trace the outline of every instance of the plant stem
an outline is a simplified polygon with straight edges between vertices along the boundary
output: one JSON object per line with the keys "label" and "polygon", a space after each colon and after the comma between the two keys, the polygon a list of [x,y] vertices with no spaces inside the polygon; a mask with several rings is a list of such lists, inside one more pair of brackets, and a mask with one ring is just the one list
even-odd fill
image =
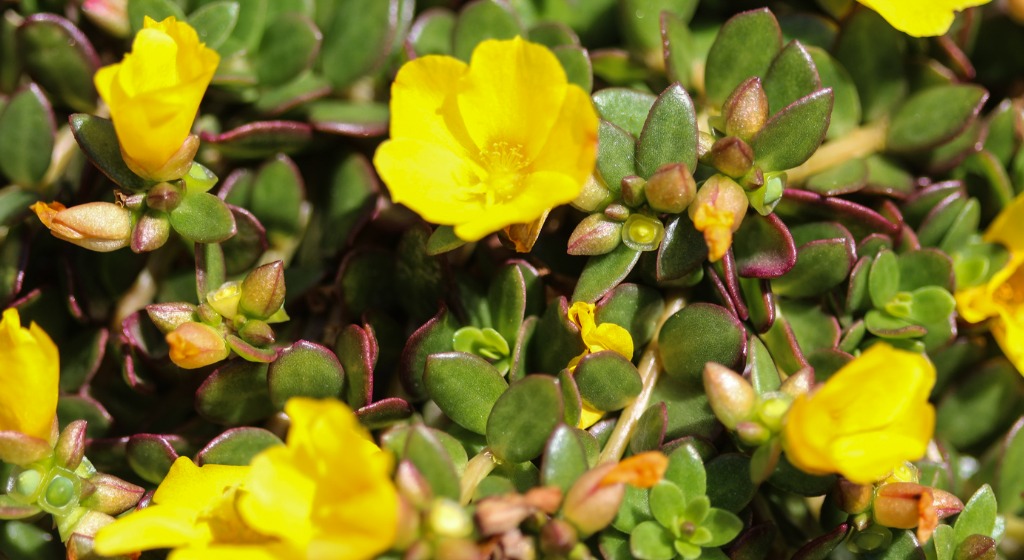
{"label": "plant stem", "polygon": [[468,462],[460,481],[460,503],[463,505],[468,505],[476,489],[482,480],[491,473],[497,465],[497,461],[490,450],[485,447]]}
{"label": "plant stem", "polygon": [[786,172],[788,184],[796,186],[802,183],[812,176],[845,161],[868,156],[884,150],[889,121],[884,118],[856,129],[841,137],[825,143],[803,164]]}
{"label": "plant stem", "polygon": [[654,387],[659,378],[661,370],[661,364],[658,351],[658,338],[662,326],[667,319],[685,306],[685,299],[679,294],[673,294],[667,299],[664,311],[658,322],[656,334],[646,348],[642,357],[638,368],[643,385],[641,391],[635,400],[623,410],[613,431],[598,460],[598,464],[618,461],[624,453],[631,436],[640,418],[647,409]]}

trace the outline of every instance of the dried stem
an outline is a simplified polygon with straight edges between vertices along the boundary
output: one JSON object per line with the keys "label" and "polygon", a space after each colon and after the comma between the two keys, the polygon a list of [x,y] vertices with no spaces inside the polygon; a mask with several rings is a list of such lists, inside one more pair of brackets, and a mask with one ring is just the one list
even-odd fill
{"label": "dried stem", "polygon": [[460,503],[467,506],[481,481],[493,471],[497,464],[496,460],[489,448],[484,448],[468,462],[460,481]]}
{"label": "dried stem", "polygon": [[685,299],[679,294],[673,294],[667,299],[664,311],[659,320],[655,336],[645,349],[638,368],[643,385],[641,391],[635,400],[623,410],[613,431],[599,458],[598,464],[617,461],[621,458],[640,418],[647,409],[655,385],[660,377],[661,367],[658,349],[658,339],[662,325],[671,316],[685,306]]}

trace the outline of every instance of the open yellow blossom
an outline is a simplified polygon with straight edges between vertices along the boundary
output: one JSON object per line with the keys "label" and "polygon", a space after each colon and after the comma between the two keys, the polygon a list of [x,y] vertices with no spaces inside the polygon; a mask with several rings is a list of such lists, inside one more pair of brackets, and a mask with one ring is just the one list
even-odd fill
{"label": "open yellow blossom", "polygon": [[992,0],[857,0],[862,4],[879,13],[893,27],[909,35],[917,37],[936,36],[945,34],[953,23],[956,11],[960,11],[970,7],[986,4]]}
{"label": "open yellow blossom", "polygon": [[146,16],[143,27],[134,39],[131,52],[119,63],[103,67],[93,76],[97,91],[108,105],[125,163],[138,175],[154,180],[178,179],[187,171],[199,143],[190,131],[201,101],[219,63],[219,55],[199,41],[196,31],[188,24],[169,17],[159,23]]}
{"label": "open yellow blossom", "polygon": [[[613,323],[602,323],[598,325],[595,318],[596,305],[586,302],[574,302],[567,312],[568,319],[579,327],[583,342],[586,346],[584,352],[572,359],[567,367],[573,371],[582,358],[589,354],[608,350],[616,352],[627,359],[631,360],[634,352],[633,341],[629,332],[625,328]],[[604,415],[604,411],[599,410],[587,403],[583,402],[580,422],[578,427],[586,428],[594,424]]]}
{"label": "open yellow blossom", "polygon": [[109,252],[128,246],[132,236],[131,211],[117,204],[106,202],[94,202],[73,206],[69,208],[58,202],[45,203],[37,201],[31,208],[43,224],[58,238],[97,252]]}
{"label": "open yellow blossom", "polygon": [[510,40],[486,40],[476,47],[469,65],[449,56],[425,56],[403,65],[392,85],[390,139],[379,146],[373,161],[396,203],[404,204],[430,222],[453,226],[457,237],[472,242],[510,225],[534,222],[552,207],[575,200],[595,166],[598,118],[589,96],[582,88],[568,83],[565,72],[550,49],[518,38]]}
{"label": "open yellow blossom", "polygon": [[57,347],[43,329],[33,322],[28,329],[22,327],[18,310],[14,308],[4,309],[0,323],[0,388],[0,432],[15,432],[48,441],[53,433],[58,395],[59,371],[59,356]]}
{"label": "open yellow blossom", "polygon": [[917,353],[896,349],[884,343],[877,343],[842,368],[811,394],[797,397],[786,415],[783,431],[783,445],[788,459],[795,467],[812,474],[838,473],[854,483],[869,484],[885,477],[904,461],[918,459],[923,456],[934,429],[935,411],[927,399],[936,379],[935,368],[925,356]]}
{"label": "open yellow blossom", "polygon": [[243,558],[264,559],[298,557],[290,554],[284,545],[249,529],[242,521],[236,510],[236,502],[244,490],[244,485],[251,469],[247,466],[207,465],[198,468],[188,457],[179,457],[157,489],[149,506],[118,519],[98,532],[94,543],[96,551],[105,556],[123,555],[142,550],[161,548],[176,549],[169,555],[169,560],[203,559],[207,560]]}
{"label": "open yellow blossom", "polygon": [[391,457],[378,448],[350,409],[338,401],[292,398],[284,408],[292,422],[285,447],[269,448],[254,459],[249,491],[239,502],[239,511],[249,525],[261,533],[274,536],[305,552],[304,558],[331,558],[337,560],[361,560],[373,558],[391,547],[397,535],[399,505],[397,491],[390,477]]}
{"label": "open yellow blossom", "polygon": [[1020,373],[1024,375],[1024,225],[1024,194],[1020,194],[995,219],[984,234],[984,241],[1003,245],[1010,251],[1010,258],[1006,265],[993,275],[986,284],[958,290],[955,295],[959,314],[968,322],[979,322],[992,318],[991,332],[1004,353]]}

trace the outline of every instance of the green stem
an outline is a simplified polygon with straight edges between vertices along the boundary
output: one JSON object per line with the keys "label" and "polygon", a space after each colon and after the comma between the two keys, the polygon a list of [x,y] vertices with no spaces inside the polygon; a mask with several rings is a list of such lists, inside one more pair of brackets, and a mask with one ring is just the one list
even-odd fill
{"label": "green stem", "polygon": [[463,506],[469,504],[478,486],[483,479],[490,474],[497,465],[497,462],[489,448],[484,448],[468,462],[460,481],[460,502]]}
{"label": "green stem", "polygon": [[[609,462],[616,462],[621,459],[639,419],[647,409],[655,385],[660,377],[661,367],[657,343],[658,335],[656,334],[643,353],[638,369],[643,383],[642,390],[635,400],[623,410],[613,431],[599,458],[598,464]],[[656,332],[660,334],[661,327],[668,318],[685,306],[685,300],[681,295],[676,294],[667,299],[664,311],[659,320]]]}
{"label": "green stem", "polygon": [[825,143],[802,165],[787,171],[787,182],[791,185],[799,185],[812,176],[851,159],[862,158],[879,152],[884,149],[889,124],[887,119],[882,119],[856,129],[841,137]]}

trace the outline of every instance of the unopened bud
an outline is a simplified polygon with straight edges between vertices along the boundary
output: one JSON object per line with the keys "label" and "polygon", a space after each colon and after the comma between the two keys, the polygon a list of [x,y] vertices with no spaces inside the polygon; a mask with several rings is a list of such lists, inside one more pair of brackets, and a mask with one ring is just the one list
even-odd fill
{"label": "unopened bud", "polygon": [[[63,538],[66,534],[67,560],[89,560],[108,557],[98,555],[93,549],[94,537],[102,528],[114,522],[114,517],[101,512],[89,510],[80,511],[75,514],[57,518],[57,527]],[[114,558],[125,559],[130,558],[130,556],[119,556]]]}
{"label": "unopened bud", "polygon": [[49,203],[37,202],[31,208],[55,237],[97,252],[107,252],[122,248],[129,244],[132,233],[130,211],[114,203],[102,202],[92,202],[67,208],[63,204],[56,202]]}
{"label": "unopened bud", "polygon": [[162,333],[166,334],[172,331],[182,324],[187,322],[194,321],[198,318],[197,313],[197,307],[193,304],[182,302],[170,303],[151,304],[146,306],[146,311],[151,320]]}
{"label": "unopened bud", "polygon": [[265,347],[274,343],[276,339],[274,331],[266,322],[255,319],[247,320],[238,331],[238,336],[246,342],[255,346]]}
{"label": "unopened bud", "polygon": [[805,367],[792,374],[781,384],[780,391],[794,398],[807,393],[813,388],[815,380],[813,368]]}
{"label": "unopened bud", "polygon": [[84,0],[81,10],[90,21],[105,31],[116,37],[127,37],[131,31],[127,11],[128,0]]}
{"label": "unopened bud", "polygon": [[705,131],[698,131],[698,160],[703,163],[705,158],[710,152],[716,140],[715,136]]}
{"label": "unopened bud", "polygon": [[722,112],[725,122],[725,131],[727,135],[736,136],[749,142],[763,127],[769,118],[769,106],[767,97],[759,77],[751,77],[739,85],[730,95],[724,104]]}
{"label": "unopened bud", "polygon": [[742,421],[735,426],[735,430],[741,442],[749,446],[759,446],[768,441],[771,437],[771,432],[761,424],[756,422]]}
{"label": "unopened bud", "polygon": [[606,463],[590,470],[580,476],[567,493],[562,509],[563,517],[577,529],[583,538],[595,533],[608,526],[616,516],[625,494],[625,486],[621,484],[602,484],[603,480],[617,465],[613,463]]}
{"label": "unopened bud", "polygon": [[169,240],[171,228],[170,221],[165,213],[149,211],[142,215],[132,230],[130,246],[133,252],[138,253],[151,252],[163,246]]}
{"label": "unopened bud", "polygon": [[689,207],[689,215],[696,229],[704,234],[709,253],[709,259],[713,262],[720,260],[732,245],[732,233],[739,228],[746,213],[749,203],[745,192],[735,181],[721,174],[717,174],[708,179],[699,189],[695,198]]}
{"label": "unopened bud", "polygon": [[736,136],[727,136],[716,141],[707,157],[709,163],[722,173],[733,178],[741,178],[750,171],[754,160],[754,153],[748,144]]}
{"label": "unopened bud", "polygon": [[869,485],[858,484],[840,477],[835,490],[836,504],[843,511],[852,515],[861,513],[868,510],[871,506],[874,495],[875,486],[868,484]]}
{"label": "unopened bud", "polygon": [[149,190],[146,197],[147,206],[155,210],[166,212],[170,212],[179,206],[183,197],[182,187],[169,182],[163,182],[156,185]]}
{"label": "unopened bud", "polygon": [[545,557],[564,557],[570,553],[576,545],[578,541],[578,535],[575,529],[571,524],[559,519],[552,519],[541,528],[540,541],[540,548]]}
{"label": "unopened bud", "polygon": [[395,480],[397,489],[403,498],[409,502],[411,506],[418,510],[425,510],[433,499],[433,493],[428,482],[414,465],[409,460],[404,460],[399,463],[396,473]]}
{"label": "unopened bud", "polygon": [[703,381],[710,405],[716,416],[725,427],[734,431],[738,423],[749,419],[756,405],[757,397],[750,383],[739,374],[724,366],[714,362],[708,362],[705,366],[703,374]]}
{"label": "unopened bud", "polygon": [[762,169],[756,165],[752,165],[752,167],[741,177],[737,179],[741,186],[748,191],[753,191],[763,186],[765,182],[765,175]]}
{"label": "unopened bud", "polygon": [[175,153],[161,166],[155,169],[136,161],[122,149],[121,154],[126,165],[135,173],[141,177],[156,182],[169,181],[179,179],[188,172],[200,145],[199,137],[193,134],[187,137]]}
{"label": "unopened bud", "polygon": [[973,534],[966,537],[957,547],[953,555],[953,560],[995,560],[997,557],[997,544],[995,540],[988,536],[979,534]]}
{"label": "unopened bud", "polygon": [[215,311],[224,318],[230,320],[234,319],[237,314],[242,292],[241,287],[238,282],[231,281],[223,284],[216,290],[207,294],[207,304]]}
{"label": "unopened bud", "polygon": [[112,475],[97,473],[86,481],[89,488],[81,503],[84,507],[111,515],[118,515],[136,506],[144,493],[144,489]]}
{"label": "unopened bud", "polygon": [[249,273],[241,283],[241,296],[238,309],[250,318],[259,319],[267,319],[283,306],[285,297],[284,264],[280,260],[260,266]]}
{"label": "unopened bud", "polygon": [[917,527],[917,536],[922,543],[928,540],[936,527],[941,513],[943,518],[958,513],[963,509],[963,505],[953,494],[914,483],[898,482],[882,485],[876,492],[872,512],[875,522],[881,525],[894,528],[907,529]]}
{"label": "unopened bud", "polygon": [[396,536],[396,541],[393,546],[398,550],[407,550],[415,544],[420,536],[420,515],[416,508],[414,508],[410,502],[402,496],[399,496],[398,518],[397,522],[398,530]]}
{"label": "unopened bud", "polygon": [[610,219],[603,214],[597,213],[588,216],[581,221],[574,230],[568,242],[567,252],[571,255],[599,255],[608,253],[615,249],[622,241],[622,223]]}
{"label": "unopened bud", "polygon": [[593,212],[599,210],[612,201],[614,196],[610,189],[592,174],[587,180],[577,198],[571,202],[572,206],[584,212]]}
{"label": "unopened bud", "polygon": [[169,349],[169,358],[178,366],[187,369],[193,369],[203,367],[225,359],[229,356],[230,351],[221,334],[215,329],[203,323],[188,322],[181,325],[165,336]]}
{"label": "unopened bud", "polygon": [[660,246],[665,234],[664,226],[659,219],[641,214],[635,214],[630,216],[622,226],[621,231],[621,238],[623,243],[635,251],[650,251],[655,250]]}
{"label": "unopened bud", "polygon": [[87,421],[83,420],[75,420],[67,425],[61,432],[58,438],[57,443],[54,449],[56,461],[58,465],[73,471],[78,468],[84,456],[84,450]]}
{"label": "unopened bud", "polygon": [[793,400],[787,395],[780,393],[771,393],[770,396],[762,396],[762,400],[757,410],[759,420],[766,428],[774,433],[781,431],[784,417],[789,410]]}
{"label": "unopened bud", "polygon": [[633,208],[637,208],[643,204],[646,200],[645,191],[646,181],[638,176],[632,175],[623,178],[621,182],[621,193],[623,202],[628,206]]}
{"label": "unopened bud", "polygon": [[632,213],[630,209],[624,205],[616,203],[607,205],[604,211],[604,215],[610,219],[620,222],[624,222]]}
{"label": "unopened bud", "polygon": [[696,184],[691,172],[685,164],[678,163],[674,164],[668,164],[660,168],[649,178],[644,189],[648,204],[654,212],[674,214],[682,213],[694,200],[697,191]]}

